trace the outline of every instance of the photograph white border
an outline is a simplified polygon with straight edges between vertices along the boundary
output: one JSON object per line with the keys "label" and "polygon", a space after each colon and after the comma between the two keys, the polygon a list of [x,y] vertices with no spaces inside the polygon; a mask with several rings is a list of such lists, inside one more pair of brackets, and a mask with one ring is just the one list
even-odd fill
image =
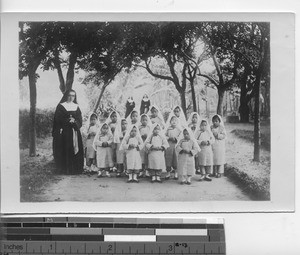
{"label": "photograph white border", "polygon": [[[188,13],[139,13],[14,13],[4,13],[1,18],[1,213],[8,213],[151,213],[161,213],[228,212],[267,212],[294,211],[295,203],[295,81],[295,16],[291,13]],[[20,203],[20,196],[19,145],[18,132],[19,118],[18,43],[18,21],[245,21],[260,21],[271,22],[271,201],[210,201],[188,202],[59,202],[34,203]]]}

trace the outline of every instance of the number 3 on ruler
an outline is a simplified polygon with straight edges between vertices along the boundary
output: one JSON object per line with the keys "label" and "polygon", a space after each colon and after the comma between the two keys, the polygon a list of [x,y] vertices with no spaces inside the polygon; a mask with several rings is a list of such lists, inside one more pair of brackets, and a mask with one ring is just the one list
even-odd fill
{"label": "number 3 on ruler", "polygon": [[169,245],[168,251],[171,251],[169,252],[173,251],[173,245]]}

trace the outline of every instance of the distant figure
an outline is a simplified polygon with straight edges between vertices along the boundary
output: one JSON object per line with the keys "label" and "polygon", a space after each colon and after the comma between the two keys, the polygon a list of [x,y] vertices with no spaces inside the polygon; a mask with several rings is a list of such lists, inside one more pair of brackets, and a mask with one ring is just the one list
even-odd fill
{"label": "distant figure", "polygon": [[142,99],[141,102],[140,111],[140,115],[145,114],[147,114],[150,108],[150,100],[147,94],[145,94]]}
{"label": "distant figure", "polygon": [[125,117],[126,119],[131,112],[132,112],[135,107],[135,103],[132,96],[130,97],[129,97],[126,103],[126,110]]}
{"label": "distant figure", "polygon": [[52,136],[53,136],[53,153],[55,162],[57,167],[60,174],[81,174],[83,171],[84,160],[83,145],[80,129],[82,125],[82,115],[79,107],[77,103],[76,94],[75,90],[67,90],[64,94],[59,104],[57,105],[54,117]]}

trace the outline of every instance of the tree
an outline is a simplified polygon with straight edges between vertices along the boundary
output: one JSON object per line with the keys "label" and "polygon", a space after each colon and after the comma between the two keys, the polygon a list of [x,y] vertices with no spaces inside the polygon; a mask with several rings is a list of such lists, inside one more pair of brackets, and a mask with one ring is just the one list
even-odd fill
{"label": "tree", "polygon": [[[67,90],[71,89],[74,81],[74,76],[76,68],[81,68],[82,62],[85,58],[87,53],[97,45],[99,40],[101,40],[100,36],[102,29],[105,24],[104,22],[53,22],[48,24],[48,32],[54,40],[52,42],[52,46],[48,58],[43,61],[43,69],[46,70],[57,70],[59,81],[59,87],[62,93],[63,93]],[[62,68],[67,68],[66,77],[63,74]]]}
{"label": "tree", "polygon": [[209,53],[215,68],[215,72],[208,74],[204,73],[200,71],[198,75],[204,77],[210,81],[217,89],[218,93],[218,97],[217,114],[223,116],[223,104],[225,91],[232,87],[236,85],[237,78],[238,78],[240,58],[235,52],[229,50],[223,45],[226,45],[226,37],[224,37],[224,33],[231,27],[231,23],[223,22],[210,22],[204,23],[200,29],[201,31],[201,39],[205,42],[206,46],[206,51]]}
{"label": "tree", "polygon": [[29,150],[29,156],[36,156],[36,104],[37,98],[36,83],[38,76],[36,72],[42,61],[45,59],[50,46],[49,39],[46,28],[48,25],[48,23],[30,23],[30,24],[21,22],[19,25],[20,26],[19,39],[19,78],[20,80],[28,76],[29,81],[30,101],[30,126],[29,135],[30,139]]}
{"label": "tree", "polygon": [[[194,72],[191,63],[195,62],[194,57],[195,44],[198,42],[199,36],[196,29],[197,28],[196,23],[181,23],[175,22],[165,23],[151,23],[130,23],[124,24],[124,33],[126,38],[122,48],[120,51],[120,56],[128,61],[128,66],[137,66],[146,70],[155,78],[169,81],[173,83],[180,96],[181,105],[186,115],[186,91],[188,82],[192,81],[191,87],[195,78]],[[167,69],[167,73],[161,73],[162,70],[153,64],[154,60],[156,62],[163,62],[163,64]],[[190,68],[190,72],[188,72],[188,68]]]}

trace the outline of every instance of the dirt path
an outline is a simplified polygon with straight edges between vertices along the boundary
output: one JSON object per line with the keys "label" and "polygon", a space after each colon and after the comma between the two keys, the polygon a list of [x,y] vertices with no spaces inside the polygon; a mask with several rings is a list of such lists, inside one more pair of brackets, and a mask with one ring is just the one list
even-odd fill
{"label": "dirt path", "polygon": [[98,178],[94,175],[90,176],[84,175],[76,176],[59,176],[55,183],[51,183],[38,195],[36,195],[35,200],[40,201],[86,201],[90,202],[109,201],[182,201],[187,199],[189,201],[211,201],[234,200],[252,200],[226,177],[215,179],[212,182],[198,181],[199,176],[195,176],[191,185],[180,185],[174,180],[169,180],[162,183],[152,183],[147,179],[141,179],[139,183],[126,183],[126,178]]}

